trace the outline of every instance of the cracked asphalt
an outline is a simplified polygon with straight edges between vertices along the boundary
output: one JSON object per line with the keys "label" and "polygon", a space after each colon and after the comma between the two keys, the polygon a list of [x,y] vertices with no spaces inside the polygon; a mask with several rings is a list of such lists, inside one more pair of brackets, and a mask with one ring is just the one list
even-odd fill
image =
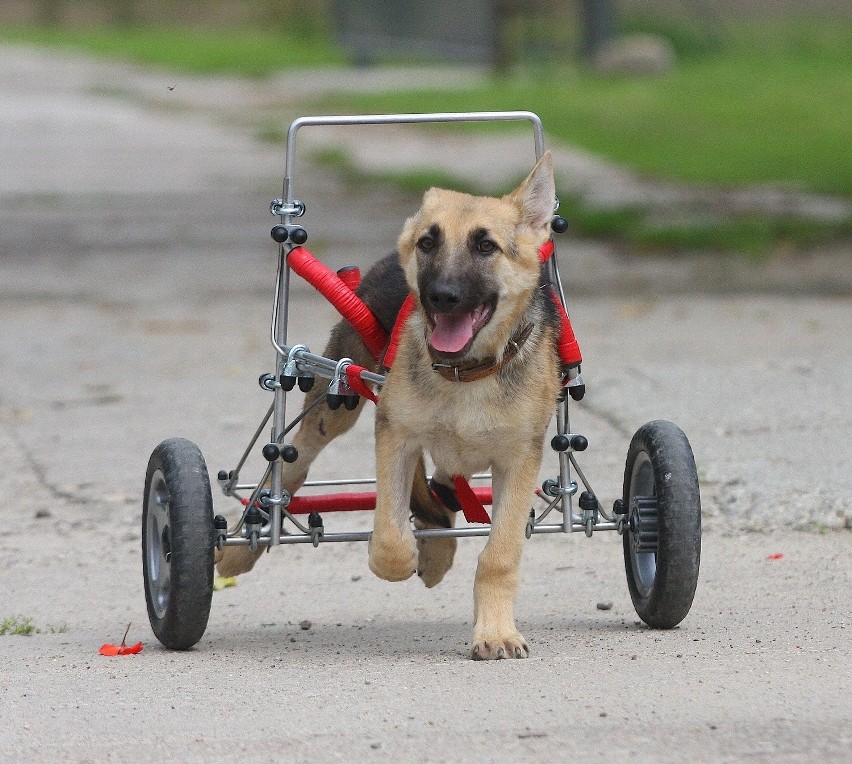
{"label": "cracked asphalt", "polygon": [[[182,78],[26,49],[0,48],[0,446],[6,466],[0,477],[0,619],[29,618],[40,631],[30,636],[0,635],[0,758],[34,761],[325,761],[498,762],[531,761],[848,761],[852,744],[852,678],[849,671],[852,496],[849,487],[852,366],[848,252],[843,248],[753,265],[705,256],[670,260],[632,258],[597,244],[564,238],[558,248],[574,326],[583,351],[588,396],[572,409],[572,426],[591,441],[580,463],[605,504],[618,495],[629,436],[647,419],[670,418],[687,431],[699,466],[704,524],[701,580],[693,609],[679,628],[662,633],[639,626],[626,587],[618,537],[536,537],[527,544],[516,617],[533,650],[529,660],[479,664],[467,660],[473,571],[481,540],[461,540],[456,566],[438,588],[427,591],[417,580],[391,586],[371,577],[363,544],[278,549],[234,587],[215,593],[208,631],[194,651],[177,654],[161,649],[147,626],[141,572],[141,495],[147,457],[160,439],[180,435],[199,443],[211,472],[234,466],[270,401],[255,381],[275,361],[268,340],[275,261],[268,202],[280,192],[284,147],[259,141],[243,113],[270,105],[262,83]],[[308,160],[301,181],[311,248],[333,265],[366,264],[392,247],[399,227],[418,199],[387,187],[356,187]],[[315,472],[331,478],[372,475],[372,421],[365,415],[353,434],[323,454]],[[294,287],[289,336],[319,351],[334,316],[308,289]],[[146,649],[138,656],[104,658],[98,646],[119,640],[127,624]],[[341,145],[368,164],[361,133],[350,142],[338,133],[307,145]],[[328,518],[327,526],[368,528],[370,517]],[[417,136],[417,158],[452,150]],[[235,508],[216,496],[217,510],[233,516]],[[374,156],[400,139],[380,138]],[[312,82],[287,80],[302,93]]]}

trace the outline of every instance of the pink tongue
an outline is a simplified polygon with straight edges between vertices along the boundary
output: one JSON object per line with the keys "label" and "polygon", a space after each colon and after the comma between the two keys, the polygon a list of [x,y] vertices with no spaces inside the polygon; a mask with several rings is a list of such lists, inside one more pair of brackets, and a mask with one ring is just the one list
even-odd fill
{"label": "pink tongue", "polygon": [[461,351],[473,336],[473,329],[474,317],[473,313],[460,315],[438,314],[434,315],[435,325],[432,331],[430,343],[437,352],[452,353]]}

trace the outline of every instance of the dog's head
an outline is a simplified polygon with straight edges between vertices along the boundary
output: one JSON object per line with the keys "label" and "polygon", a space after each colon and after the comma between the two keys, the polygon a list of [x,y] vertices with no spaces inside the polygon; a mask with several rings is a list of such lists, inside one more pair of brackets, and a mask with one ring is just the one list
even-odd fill
{"label": "dog's head", "polygon": [[417,297],[425,317],[427,341],[435,354],[450,360],[499,356],[527,307],[538,284],[540,267],[538,249],[549,237],[555,194],[551,153],[547,151],[517,189],[502,198],[478,197],[452,191],[432,188],[426,192],[420,210],[406,222],[398,242],[401,262],[409,285]]}

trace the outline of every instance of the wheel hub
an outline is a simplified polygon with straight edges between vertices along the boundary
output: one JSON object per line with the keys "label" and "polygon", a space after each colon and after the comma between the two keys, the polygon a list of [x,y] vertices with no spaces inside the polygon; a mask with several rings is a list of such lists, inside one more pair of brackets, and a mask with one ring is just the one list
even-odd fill
{"label": "wheel hub", "polygon": [[634,496],[631,503],[628,522],[634,551],[638,553],[656,553],[658,549],[659,530],[658,525],[658,505],[657,498],[653,496]]}

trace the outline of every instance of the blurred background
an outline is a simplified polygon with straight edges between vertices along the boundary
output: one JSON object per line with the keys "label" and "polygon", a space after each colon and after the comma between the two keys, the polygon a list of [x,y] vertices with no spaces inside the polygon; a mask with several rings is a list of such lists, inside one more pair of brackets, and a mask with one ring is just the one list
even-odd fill
{"label": "blurred background", "polygon": [[[723,190],[726,194],[659,193],[659,188],[614,197],[579,186],[560,189],[566,215],[580,236],[606,239],[633,251],[730,250],[759,258],[780,250],[795,251],[849,239],[849,199],[852,191],[852,5],[846,0],[533,0],[400,0],[391,3],[374,0],[186,0],[182,3],[124,0],[0,0],[0,42],[71,50],[195,76],[238,76],[258,81],[302,72],[302,112],[377,112],[528,109],[541,115],[550,138],[633,173],[633,179]],[[343,69],[393,71],[398,79],[380,87],[328,87],[328,76]],[[268,107],[253,114],[255,135],[270,142],[281,142],[286,115]],[[469,75],[449,87],[436,80],[431,87],[422,83],[423,67],[460,67]],[[370,167],[352,168],[351,157],[326,151],[325,162],[369,178]],[[326,71],[326,84],[312,92],[310,84]]]}

